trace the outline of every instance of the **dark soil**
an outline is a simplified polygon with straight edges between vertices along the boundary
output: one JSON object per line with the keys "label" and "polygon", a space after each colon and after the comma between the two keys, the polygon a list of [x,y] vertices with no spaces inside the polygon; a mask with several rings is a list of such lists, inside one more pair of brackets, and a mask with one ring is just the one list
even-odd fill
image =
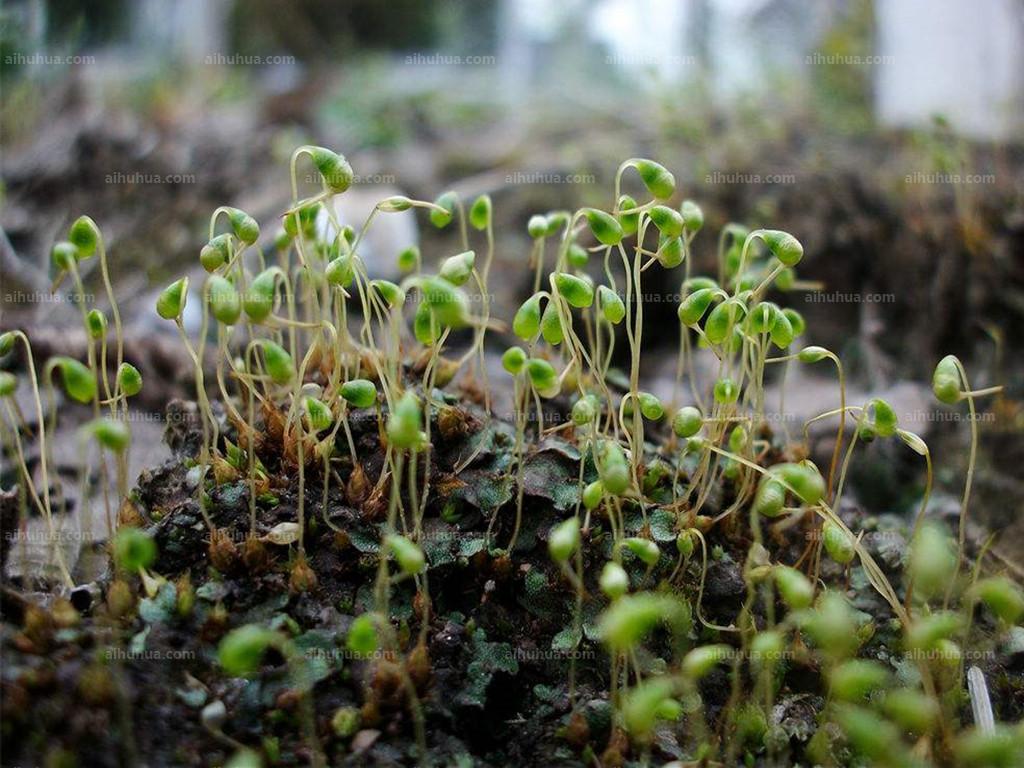
{"label": "dark soil", "polygon": [[[285,631],[303,653],[303,674],[312,679],[317,737],[331,765],[412,765],[416,760],[411,713],[395,681],[395,663],[419,670],[415,681],[425,712],[429,757],[434,765],[532,766],[587,765],[609,745],[608,658],[594,634],[594,619],[606,602],[594,584],[611,537],[600,518],[589,527],[582,638],[572,634],[573,591],[547,555],[546,533],[575,507],[580,452],[571,433],[545,440],[526,462],[524,520],[517,547],[510,557],[498,548],[508,542],[515,516],[511,426],[488,419],[480,406],[438,392],[432,414],[432,493],[423,529],[432,604],[425,635],[429,669],[411,664],[425,606],[406,582],[392,589],[392,619],[406,657],[359,659],[345,649],[346,632],[355,615],[371,608],[386,487],[373,494],[383,461],[373,412],[355,412],[351,419],[367,484],[333,482],[324,507],[318,466],[307,468],[305,547],[317,584],[303,593],[290,584],[299,560],[295,547],[264,544],[265,561],[248,563],[241,557],[249,529],[248,482],[227,466],[209,484],[210,514],[222,537],[214,552],[196,502],[197,471],[190,457],[197,440],[193,404],[174,402],[167,439],[175,458],[143,474],[123,518],[149,529],[160,549],[153,571],[168,581],[153,597],[142,599],[119,619],[111,608],[112,575],[72,596],[80,616],[58,598],[37,609],[10,586],[3,591],[3,731],[6,764],[117,766],[139,759],[144,765],[220,765],[243,743],[278,765],[305,765],[311,757],[301,726],[301,701],[283,658],[271,652],[251,681],[226,677],[217,661],[217,642],[232,628],[255,621]],[[825,692],[814,657],[807,653],[783,664],[783,682],[769,727],[777,755],[798,763],[816,730]],[[628,517],[630,533],[655,539],[663,556],[651,574],[632,561],[634,588],[674,589],[697,602],[702,564],[695,556],[676,574],[675,534],[690,516],[671,510],[671,475],[647,488],[663,505]],[[740,569],[753,540],[746,521],[731,517],[708,532],[711,554],[701,606],[705,620],[726,626],[734,621],[747,594]],[[889,609],[856,567],[851,575],[826,562],[821,576],[831,585],[849,584],[848,595],[865,620],[863,654],[900,667],[898,628]],[[1016,721],[1024,714],[1024,647],[996,647],[979,612],[977,660],[991,686],[997,720]],[[264,422],[260,456],[270,477],[258,500],[258,536],[297,517],[297,470]],[[899,591],[906,532],[900,519],[870,518],[852,504],[841,512],[848,522],[867,531],[866,544]],[[652,754],[659,761],[692,755],[691,730],[685,721],[658,729]],[[773,562],[795,563],[805,548],[807,528],[800,524],[785,532],[764,528]],[[708,676],[701,690],[712,724],[725,706],[731,681],[723,669]],[[668,638],[656,636],[638,660],[646,668],[668,651]],[[570,727],[569,658],[576,655],[578,718]],[[695,622],[691,641],[735,642]],[[335,731],[338,712],[358,713],[357,726]],[[352,479],[348,458],[336,465],[341,478]],[[130,578],[131,591],[145,598],[137,577]],[[183,595],[193,595],[194,605],[181,611]],[[760,762],[765,754],[753,748],[749,759]],[[727,485],[720,503],[732,500]]]}

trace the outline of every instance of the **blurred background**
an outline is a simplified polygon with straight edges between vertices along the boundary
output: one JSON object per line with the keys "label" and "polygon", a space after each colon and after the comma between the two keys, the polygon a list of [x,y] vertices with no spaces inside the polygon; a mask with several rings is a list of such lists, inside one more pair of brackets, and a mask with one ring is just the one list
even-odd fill
{"label": "blurred background", "polygon": [[[148,377],[144,396],[154,409],[189,391],[190,376],[170,327],[151,312],[154,291],[184,271],[200,274],[197,258],[213,208],[228,203],[259,218],[267,238],[289,199],[288,154],[301,143],[323,144],[347,155],[360,182],[341,201],[348,220],[359,221],[379,198],[398,193],[427,200],[452,187],[468,198],[487,191],[495,202],[497,245],[494,286],[499,314],[508,317],[529,291],[527,220],[532,213],[584,205],[611,207],[613,172],[628,156],[654,157],[675,172],[680,193],[703,206],[707,225],[695,242],[696,271],[713,272],[718,233],[728,221],[790,230],[805,244],[800,279],[820,283],[823,291],[776,297],[808,319],[807,340],[839,351],[850,371],[854,401],[879,393],[897,404],[903,423],[935,443],[941,483],[959,493],[967,425],[937,409],[927,384],[936,361],[947,352],[961,355],[981,386],[1002,382],[1009,388],[982,425],[985,456],[976,487],[991,526],[1022,526],[1024,498],[1021,396],[1024,326],[1024,3],[1019,0],[585,0],[477,0],[473,2],[380,0],[6,0],[0,12],[3,327],[27,326],[41,354],[75,350],[75,306],[50,291],[49,248],[77,215],[88,212],[103,228],[114,262],[131,357]],[[666,298],[645,311],[650,325],[644,362],[651,390],[671,396],[679,274],[651,277],[649,290]],[[364,255],[377,275],[391,275],[398,250],[418,241],[428,263],[454,252],[450,233],[418,228],[412,213],[380,218]],[[921,474],[912,455],[879,444],[858,469],[858,497],[877,511],[900,510],[910,501],[893,492]],[[786,399],[800,419],[834,406],[835,388],[828,371],[792,371]]]}

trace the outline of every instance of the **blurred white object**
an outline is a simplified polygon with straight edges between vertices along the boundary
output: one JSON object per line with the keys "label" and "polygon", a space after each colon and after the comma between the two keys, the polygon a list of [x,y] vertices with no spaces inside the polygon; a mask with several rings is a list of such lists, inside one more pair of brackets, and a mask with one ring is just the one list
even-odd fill
{"label": "blurred white object", "polygon": [[887,125],[912,127],[928,125],[933,115],[942,114],[961,132],[978,138],[1001,139],[1017,135],[1024,127],[1024,12],[1019,0],[976,0],[968,3],[961,0],[880,0],[876,3],[877,51],[883,61],[876,69],[876,106],[879,119]]}
{"label": "blurred white object", "polygon": [[[399,274],[397,267],[397,257],[400,252],[411,245],[418,245],[418,233],[416,225],[416,208],[408,211],[393,213],[378,212],[357,250],[365,265],[370,277],[394,280]],[[331,198],[337,220],[343,225],[350,225],[358,234],[377,203],[387,197],[404,194],[400,189],[386,186],[365,186],[354,185],[343,194]],[[336,233],[325,211],[321,213],[316,226],[322,236],[331,237]]]}
{"label": "blurred white object", "polygon": [[995,724],[993,712],[985,677],[978,666],[970,666],[967,675],[968,687],[971,700],[973,717],[975,724],[981,732],[990,734],[995,732]]}

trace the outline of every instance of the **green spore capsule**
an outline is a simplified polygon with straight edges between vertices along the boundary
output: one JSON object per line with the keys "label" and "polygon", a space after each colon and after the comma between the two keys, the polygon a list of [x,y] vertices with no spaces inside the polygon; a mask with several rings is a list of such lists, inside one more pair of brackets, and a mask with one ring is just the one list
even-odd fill
{"label": "green spore capsule", "polygon": [[809,579],[796,569],[788,566],[776,566],[773,570],[775,581],[781,597],[790,610],[797,611],[810,607],[814,597],[814,588]]}
{"label": "green spore capsule", "polygon": [[952,405],[958,402],[961,397],[961,379],[957,357],[951,355],[946,355],[937,365],[933,373],[932,388],[936,398],[941,402]]}
{"label": "green spore capsule", "polygon": [[564,333],[557,307],[554,301],[549,301],[546,306],[542,316],[540,326],[542,336],[547,343],[553,346],[561,344],[564,338]]}
{"label": "green spore capsule", "polygon": [[272,381],[279,385],[288,385],[295,376],[295,369],[292,357],[285,349],[276,343],[268,340],[260,340],[259,344],[263,351],[266,370]]}
{"label": "green spore capsule", "polygon": [[803,258],[803,246],[792,234],[779,230],[761,230],[761,236],[772,254],[785,266],[793,267]]}
{"label": "green spore capsule", "polygon": [[614,325],[618,324],[624,319],[626,312],[625,304],[616,292],[604,285],[599,285],[597,294],[599,307],[605,320]]}
{"label": "green spore capsule", "polygon": [[683,299],[679,306],[678,315],[681,323],[689,328],[695,326],[702,318],[715,297],[717,289],[707,287],[697,289]]}
{"label": "green spore capsule", "polygon": [[681,665],[681,672],[691,679],[696,680],[703,678],[718,664],[729,659],[734,652],[730,646],[723,644],[714,644],[693,649],[683,659]]}
{"label": "green spore capsule", "polygon": [[592,305],[594,297],[593,286],[582,278],[568,273],[556,273],[551,276],[552,287],[572,306],[578,308],[585,308]]}
{"label": "green spore capsule", "polygon": [[618,563],[612,562],[607,562],[603,568],[599,578],[599,586],[603,593],[611,599],[614,600],[626,594],[629,589],[629,578],[627,572]]}
{"label": "green spore capsule", "polygon": [[655,542],[647,539],[636,537],[623,539],[623,544],[626,548],[646,565],[651,566],[657,563],[661,555],[660,550]]}
{"label": "green spore capsule", "polygon": [[675,210],[667,206],[661,205],[657,205],[648,210],[648,215],[661,234],[669,238],[674,238],[678,237],[683,233],[684,227],[684,223],[681,214]]}
{"label": "green spore capsule", "polygon": [[397,258],[397,265],[400,272],[406,274],[414,271],[420,263],[420,252],[417,246],[410,246],[400,252]]}
{"label": "green spore capsule", "polygon": [[250,624],[233,630],[223,638],[218,648],[218,659],[225,672],[234,677],[247,677],[256,672],[266,652],[275,642],[275,633],[268,629]]}
{"label": "green spore capsule", "polygon": [[161,318],[168,320],[175,320],[180,318],[186,304],[189,281],[189,277],[183,277],[171,284],[160,293],[156,302],[156,311]]}
{"label": "green spore capsule", "polygon": [[557,563],[565,563],[576,550],[580,543],[579,521],[575,518],[570,518],[558,524],[551,529],[548,540],[548,548],[551,558]]}
{"label": "green spore capsule", "polygon": [[588,484],[584,489],[582,495],[582,500],[586,509],[593,510],[599,506],[604,497],[605,491],[604,484],[599,479]]}
{"label": "green spore capsule", "polygon": [[542,215],[534,215],[529,218],[527,225],[527,231],[529,236],[534,239],[539,239],[547,236],[548,224],[547,217]]}
{"label": "green spore capsule", "polygon": [[412,200],[404,196],[397,195],[386,198],[380,201],[377,205],[378,210],[388,213],[395,212],[401,212],[409,210],[413,205]]}
{"label": "green spore capsule", "polygon": [[314,164],[322,176],[324,188],[333,194],[340,194],[344,192],[351,186],[354,177],[353,170],[344,156],[322,147],[311,147],[310,152]]}
{"label": "green spore capsule", "polygon": [[97,391],[97,383],[95,377],[86,365],[70,357],[60,356],[52,359],[52,364],[60,371],[64,389],[71,398],[81,403],[89,403],[95,398]]}
{"label": "green spore capsule", "polygon": [[351,624],[346,639],[346,648],[358,656],[368,656],[376,651],[379,644],[376,624],[372,614],[364,613],[354,619]]}
{"label": "green spore capsule", "polygon": [[249,319],[256,323],[262,322],[269,316],[273,309],[277,278],[280,273],[279,268],[271,267],[261,272],[252,280],[244,294],[242,302],[243,309]]}
{"label": "green spore capsule", "polygon": [[830,521],[825,521],[822,531],[824,548],[832,559],[841,565],[847,565],[854,559],[856,551],[853,541],[845,531]]}
{"label": "green spore capsule", "polygon": [[78,258],[78,252],[74,245],[68,242],[58,242],[51,248],[51,261],[58,272],[63,272],[71,270]]}
{"label": "green spore capsule", "polygon": [[389,416],[387,424],[387,435],[390,442],[394,447],[401,449],[410,449],[418,447],[421,442],[421,432],[422,414],[420,405],[418,400],[413,392],[407,391],[397,403],[394,410]]}
{"label": "green spore capsule", "polygon": [[130,430],[124,422],[108,419],[100,419],[90,422],[85,428],[101,446],[116,453],[122,452],[128,448],[131,438]]}
{"label": "green spore capsule", "polygon": [[664,166],[652,160],[646,159],[636,159],[632,163],[638,172],[646,188],[655,198],[664,200],[671,198],[675,191],[675,177]]}
{"label": "green spore capsule", "polygon": [[589,262],[589,255],[588,251],[577,243],[574,242],[569,245],[566,255],[567,261],[571,267],[578,269],[584,269]]}
{"label": "green spore capsule", "polygon": [[0,398],[11,397],[16,392],[18,384],[17,376],[6,371],[0,371]]}
{"label": "green spore capsule", "polygon": [[88,258],[95,254],[100,240],[100,232],[94,221],[90,217],[82,215],[74,221],[68,231],[68,239],[77,251],[77,258],[80,260]]}
{"label": "green spore capsule", "polygon": [[818,362],[830,356],[830,352],[826,348],[818,346],[807,346],[800,350],[797,356],[799,361],[803,363],[809,364]]}
{"label": "green spore capsule", "polygon": [[115,535],[112,548],[114,560],[118,567],[126,572],[134,573],[140,569],[150,567],[156,558],[157,550],[154,540],[140,529],[132,526],[122,526]]}
{"label": "green spore capsule", "polygon": [[368,408],[373,406],[377,401],[377,391],[373,382],[365,379],[354,379],[344,383],[339,390],[341,395],[352,407],[359,408]]}
{"label": "green spore capsule", "polygon": [[[633,235],[638,231],[640,214],[639,212],[634,212],[630,213],[619,213],[616,218],[624,235]],[[634,211],[638,206],[637,200],[628,195],[620,195],[616,210],[623,211]]]}
{"label": "green spore capsule", "polygon": [[685,257],[685,251],[682,239],[681,237],[668,237],[662,236],[659,247],[656,253],[656,257],[661,266],[667,269],[671,269],[682,263]]}
{"label": "green spore capsule", "polygon": [[527,353],[520,346],[514,346],[505,351],[502,357],[502,366],[509,374],[516,375],[521,372],[527,361]]}
{"label": "green spore capsule", "polygon": [[106,335],[107,329],[107,320],[103,312],[97,309],[91,309],[86,316],[86,324],[90,337],[94,340],[102,339]]}
{"label": "green spore capsule", "polygon": [[623,239],[623,232],[622,228],[616,219],[608,213],[596,209],[590,208],[584,210],[584,215],[587,220],[589,228],[596,239],[604,245],[613,246],[618,244]]}
{"label": "green spore capsule", "polygon": [[784,463],[773,468],[783,480],[791,486],[800,500],[806,505],[811,506],[817,503],[825,494],[825,483],[818,469],[811,463],[807,461],[798,463]]}
{"label": "green spore capsule", "polygon": [[541,303],[542,295],[538,293],[527,299],[519,308],[513,317],[512,328],[516,336],[525,341],[532,341],[540,331],[541,319]]}
{"label": "green spore capsule", "polygon": [[554,368],[545,360],[534,358],[526,361],[526,369],[527,375],[532,385],[542,397],[552,397],[558,394],[560,387],[557,375]]}
{"label": "green spore capsule", "polygon": [[421,548],[404,536],[398,535],[391,535],[386,538],[385,543],[390,552],[394,555],[395,559],[403,573],[407,575],[414,575],[422,572],[426,566],[426,558]]}
{"label": "green spore capsule", "polygon": [[429,218],[431,222],[436,228],[441,229],[447,226],[452,220],[457,203],[459,197],[452,191],[447,191],[436,198],[434,201],[435,208],[430,208]]}
{"label": "green spore capsule", "polygon": [[691,200],[684,200],[680,206],[680,213],[683,219],[685,229],[691,236],[696,233],[703,227],[704,221],[703,211],[698,204]]}
{"label": "green spore capsule", "polygon": [[234,325],[240,317],[242,309],[241,301],[238,293],[230,281],[219,275],[214,274],[208,277],[207,290],[211,312],[218,321],[226,325]]}
{"label": "green spore capsule", "polygon": [[663,417],[665,412],[662,403],[657,397],[650,393],[640,391],[637,395],[641,413],[645,419],[653,421],[658,421]]}
{"label": "green spore capsule", "polygon": [[119,367],[116,376],[116,385],[118,390],[127,397],[131,397],[136,395],[141,391],[143,383],[142,376],[136,367],[129,363],[123,362]]}
{"label": "green spore capsule", "polygon": [[260,233],[260,227],[256,221],[252,216],[238,208],[227,208],[228,218],[235,236],[243,243],[247,245],[252,245],[258,240]]}
{"label": "green spore capsule", "polygon": [[490,225],[492,218],[492,202],[489,195],[484,194],[476,198],[471,207],[468,216],[471,226],[480,231],[486,230]]}
{"label": "green spore capsule", "polygon": [[728,378],[724,378],[716,381],[713,391],[715,401],[722,404],[728,404],[735,403],[739,396],[739,392],[738,388],[732,380]]}
{"label": "green spore capsule", "polygon": [[468,299],[463,291],[442,278],[436,277],[423,279],[421,289],[424,304],[428,306],[435,320],[444,327],[460,328],[468,322],[469,314]]}
{"label": "green spore capsule", "polygon": [[759,482],[753,505],[754,511],[765,517],[772,518],[777,517],[782,511],[785,504],[786,489],[780,482],[769,475],[764,475]]}
{"label": "green spore capsule", "polygon": [[596,397],[592,395],[586,395],[577,400],[572,409],[571,416],[573,423],[580,427],[591,423],[597,418],[599,404]]}
{"label": "green spore capsule", "polygon": [[329,406],[325,403],[313,397],[306,397],[303,403],[306,416],[309,426],[314,432],[318,432],[328,428],[333,422],[333,417]]}

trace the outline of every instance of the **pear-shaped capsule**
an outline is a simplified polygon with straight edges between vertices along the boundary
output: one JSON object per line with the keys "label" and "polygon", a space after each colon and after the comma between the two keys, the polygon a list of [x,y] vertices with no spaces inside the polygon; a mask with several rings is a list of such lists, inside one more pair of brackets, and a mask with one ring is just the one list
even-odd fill
{"label": "pear-shaped capsule", "polygon": [[622,227],[614,217],[607,213],[597,209],[589,208],[584,210],[584,214],[593,235],[601,244],[612,246],[621,242],[623,235]]}
{"label": "pear-shaped capsule", "polygon": [[116,376],[116,385],[118,390],[127,397],[131,397],[136,395],[142,390],[142,376],[136,367],[129,363],[123,362],[119,367]]}
{"label": "pear-shaped capsule", "polygon": [[216,319],[226,325],[232,325],[237,322],[241,314],[242,305],[238,292],[228,279],[215,274],[208,277],[207,290],[211,312]]}
{"label": "pear-shaped capsule", "polygon": [[661,233],[663,235],[669,238],[674,238],[678,237],[683,233],[684,227],[684,223],[681,214],[675,210],[667,206],[661,205],[657,205],[648,210],[648,214],[655,225]]}
{"label": "pear-shaped capsule", "polygon": [[100,238],[100,233],[98,227],[90,217],[84,215],[77,218],[72,224],[68,232],[68,240],[76,248],[78,260],[89,258],[96,252]]}
{"label": "pear-shaped capsule", "polygon": [[436,198],[434,201],[435,208],[430,208],[429,218],[432,224],[439,229],[444,228],[452,220],[458,199],[456,193],[452,191],[447,191]]}
{"label": "pear-shaped capsule", "polygon": [[81,403],[89,403],[95,398],[97,391],[97,385],[95,377],[88,367],[79,361],[69,357],[60,356],[52,359],[51,363],[60,372],[64,388],[70,397]]}
{"label": "pear-shaped capsule", "polygon": [[542,295],[538,293],[527,299],[519,308],[513,317],[512,328],[516,336],[525,341],[532,341],[540,330],[541,318],[541,303]]}
{"label": "pear-shaped capsule", "polygon": [[354,379],[344,383],[340,389],[340,394],[352,407],[359,408],[368,408],[374,405],[377,400],[377,391],[373,382],[365,379]]}
{"label": "pear-shaped capsule", "polygon": [[272,380],[279,385],[288,385],[295,376],[294,362],[290,354],[282,347],[275,342],[263,339],[258,342],[263,351],[266,371]]}
{"label": "pear-shaped capsule", "polygon": [[311,157],[322,177],[325,188],[333,194],[339,194],[344,192],[351,186],[354,175],[351,167],[344,156],[322,147],[312,147],[311,152]]}
{"label": "pear-shaped capsule", "polygon": [[607,286],[603,285],[598,287],[598,303],[605,320],[614,325],[616,325],[624,319],[626,311],[625,304],[616,292]]}
{"label": "pear-shaped capsule", "polygon": [[262,322],[269,316],[273,309],[277,278],[280,273],[279,268],[271,267],[259,273],[252,281],[244,293],[242,304],[243,309],[250,320],[256,323]]}
{"label": "pear-shaped capsule", "polygon": [[482,231],[487,229],[491,222],[492,218],[492,203],[489,195],[484,194],[477,197],[470,209],[468,218],[471,225],[476,229]]}
{"label": "pear-shaped capsule", "polygon": [[471,250],[454,255],[448,258],[443,262],[439,271],[439,276],[456,286],[460,286],[466,283],[471,276],[475,265],[475,252]]}
{"label": "pear-shaped capsule", "polygon": [[578,308],[585,308],[592,305],[594,297],[594,293],[592,285],[584,279],[568,273],[560,272],[552,275],[551,279],[553,286],[564,299],[572,306]]}
{"label": "pear-shaped capsule", "polygon": [[946,355],[937,365],[933,374],[932,386],[934,394],[939,401],[948,404],[956,404],[961,398],[961,379],[958,360],[954,355]]}
{"label": "pear-shaped capsule", "polygon": [[664,200],[672,197],[675,191],[675,177],[662,165],[652,160],[646,159],[637,159],[632,162],[645,186],[655,198]]}
{"label": "pear-shaped capsule", "polygon": [[570,518],[558,524],[551,529],[548,540],[548,547],[551,558],[558,563],[565,563],[576,550],[580,542],[580,536],[579,521],[575,518]]}
{"label": "pear-shaped capsule", "polygon": [[189,280],[187,276],[174,282],[162,291],[157,298],[156,307],[157,312],[160,317],[167,320],[174,320],[180,317],[186,304]]}

